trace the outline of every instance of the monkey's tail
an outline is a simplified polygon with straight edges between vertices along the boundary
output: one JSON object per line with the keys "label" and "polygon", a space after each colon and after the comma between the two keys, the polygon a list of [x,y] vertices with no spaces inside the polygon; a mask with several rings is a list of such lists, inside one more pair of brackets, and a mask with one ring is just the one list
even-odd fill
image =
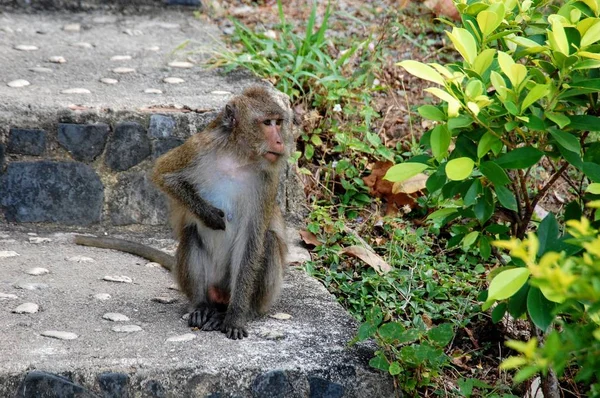
{"label": "monkey's tail", "polygon": [[175,265],[175,258],[172,256],[160,250],[138,243],[122,239],[105,237],[93,237],[81,235],[75,235],[75,243],[79,245],[108,249],[118,250],[139,256],[153,262],[159,263],[168,270],[172,270]]}

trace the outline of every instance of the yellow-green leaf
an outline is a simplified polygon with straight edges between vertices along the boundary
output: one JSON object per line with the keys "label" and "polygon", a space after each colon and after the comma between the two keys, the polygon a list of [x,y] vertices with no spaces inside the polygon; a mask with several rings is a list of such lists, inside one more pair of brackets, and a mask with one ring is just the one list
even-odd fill
{"label": "yellow-green leaf", "polygon": [[595,194],[600,195],[600,183],[592,183],[587,187],[586,192],[593,194]]}
{"label": "yellow-green leaf", "polygon": [[544,97],[549,93],[549,85],[541,85],[537,84],[531,89],[523,101],[521,105],[521,112],[522,112],[535,102]]}
{"label": "yellow-green leaf", "polygon": [[428,65],[417,61],[410,60],[406,60],[397,64],[405,69],[409,73],[415,76],[425,80],[431,81],[444,86],[445,80],[438,72]]}
{"label": "yellow-green leaf", "polygon": [[523,357],[511,356],[506,359],[501,363],[499,368],[505,370],[510,370],[515,369],[527,364],[527,360]]}
{"label": "yellow-green leaf", "polygon": [[600,1],[598,0],[580,0],[583,2],[598,16],[600,9]]}
{"label": "yellow-green leaf", "polygon": [[555,19],[552,23],[552,31],[548,31],[548,37],[550,44],[551,49],[559,52],[567,56],[568,56],[569,52],[569,43],[563,25],[559,21]]}
{"label": "yellow-green leaf", "polygon": [[494,71],[492,71],[490,77],[492,83],[494,87],[494,88],[502,100],[505,101],[507,97],[507,90],[506,83],[503,77],[498,73]]}
{"label": "yellow-green leaf", "polygon": [[599,53],[595,53],[584,51],[579,51],[578,54],[579,55],[584,57],[593,59],[600,60],[600,55]]}
{"label": "yellow-green leaf", "polygon": [[520,64],[515,64],[511,66],[511,71],[509,75],[508,76],[512,84],[515,89],[524,81],[527,76],[527,69],[524,65]]}
{"label": "yellow-green leaf", "polygon": [[479,231],[473,231],[468,234],[463,238],[462,243],[462,249],[465,251],[469,249],[475,242],[477,239],[479,235]]}
{"label": "yellow-green leaf", "polygon": [[462,157],[455,159],[451,160],[446,164],[445,169],[447,177],[451,180],[456,181],[461,181],[467,178],[471,175],[474,165],[474,161],[467,157]]}
{"label": "yellow-green leaf", "polygon": [[467,85],[465,91],[466,94],[469,98],[474,99],[483,93],[483,85],[481,81],[476,79],[472,79]]}
{"label": "yellow-green leaf", "polygon": [[600,40],[600,21],[598,21],[590,27],[586,32],[581,39],[580,44],[581,48],[584,48],[594,43],[599,40]]}
{"label": "yellow-green leaf", "polygon": [[384,179],[394,182],[399,182],[404,181],[420,173],[429,167],[425,164],[421,163],[408,162],[404,162],[406,163],[397,164],[391,167],[385,174]]}
{"label": "yellow-green leaf", "polygon": [[499,26],[502,21],[502,17],[493,12],[487,10],[480,12],[477,16],[477,21],[480,29],[485,37],[486,37],[495,31],[495,29]]}
{"label": "yellow-green leaf", "polygon": [[448,117],[456,117],[460,108],[460,103],[457,99],[447,92],[438,88],[432,87],[424,90],[445,101],[448,102]]}
{"label": "yellow-green leaf", "polygon": [[483,75],[485,71],[489,68],[493,61],[494,55],[497,51],[494,49],[487,49],[478,54],[473,64],[472,68],[479,76]]}
{"label": "yellow-green leaf", "polygon": [[511,56],[508,54],[504,52],[500,51],[498,51],[498,62],[503,73],[510,78],[511,68],[515,63]]}
{"label": "yellow-green leaf", "polygon": [[454,45],[456,49],[462,56],[469,65],[472,65],[477,55],[477,47],[475,39],[469,31],[463,28],[458,28],[454,27],[452,31],[447,33]]}
{"label": "yellow-green leaf", "polygon": [[528,280],[530,273],[529,268],[515,268],[503,271],[494,277],[490,284],[488,292],[488,300],[502,300],[513,296]]}

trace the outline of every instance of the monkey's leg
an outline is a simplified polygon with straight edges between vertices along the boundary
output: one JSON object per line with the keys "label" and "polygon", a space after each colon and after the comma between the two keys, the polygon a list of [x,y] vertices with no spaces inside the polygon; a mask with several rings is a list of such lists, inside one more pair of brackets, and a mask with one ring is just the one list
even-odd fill
{"label": "monkey's leg", "polygon": [[253,315],[257,316],[265,314],[270,308],[274,301],[278,296],[280,291],[283,275],[283,268],[287,249],[284,241],[272,231],[270,230],[266,232],[265,241],[265,250],[262,265],[257,276],[257,280],[251,304]]}

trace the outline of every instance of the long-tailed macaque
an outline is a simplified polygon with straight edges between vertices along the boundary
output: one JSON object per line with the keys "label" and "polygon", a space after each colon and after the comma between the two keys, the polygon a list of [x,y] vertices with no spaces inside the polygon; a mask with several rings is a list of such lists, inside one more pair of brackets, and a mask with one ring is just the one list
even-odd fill
{"label": "long-tailed macaque", "polygon": [[180,242],[174,259],[162,258],[161,251],[145,250],[125,244],[118,247],[102,238],[77,237],[76,243],[112,248],[137,254],[171,268],[184,294],[190,299],[192,310],[189,319],[189,325],[205,330],[220,330],[233,340],[247,336],[246,323],[250,317],[265,313],[279,294],[286,251],[284,224],[276,199],[279,176],[287,157],[286,138],[290,132],[293,116],[288,99],[272,88],[253,86],[232,99],[204,131],[191,137],[183,144],[160,157],[154,169],[153,180],[170,198],[172,226]]}

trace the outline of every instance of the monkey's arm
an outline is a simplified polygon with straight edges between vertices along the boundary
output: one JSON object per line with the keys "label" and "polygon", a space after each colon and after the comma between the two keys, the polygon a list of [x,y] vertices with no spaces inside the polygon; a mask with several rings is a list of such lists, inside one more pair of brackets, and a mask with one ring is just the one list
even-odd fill
{"label": "monkey's arm", "polygon": [[175,258],[172,256],[157,249],[141,244],[121,239],[104,237],[94,237],[79,235],[75,235],[75,243],[79,245],[116,250],[136,255],[146,259],[160,264],[168,270],[172,270],[175,265]]}

